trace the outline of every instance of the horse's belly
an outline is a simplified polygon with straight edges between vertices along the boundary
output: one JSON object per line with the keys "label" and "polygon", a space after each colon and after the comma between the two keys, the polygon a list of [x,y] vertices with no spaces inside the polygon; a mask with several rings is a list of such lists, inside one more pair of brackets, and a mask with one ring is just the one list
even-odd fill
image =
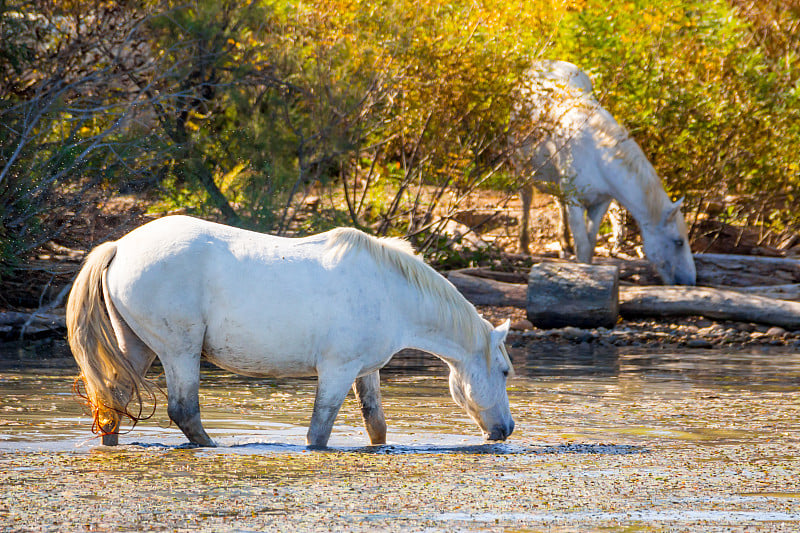
{"label": "horse's belly", "polygon": [[267,350],[263,347],[247,347],[238,343],[224,344],[213,344],[205,343],[203,349],[203,354],[208,361],[226,370],[239,374],[260,377],[264,376],[285,377],[301,377],[317,375],[315,363],[307,354],[278,354],[271,350]]}

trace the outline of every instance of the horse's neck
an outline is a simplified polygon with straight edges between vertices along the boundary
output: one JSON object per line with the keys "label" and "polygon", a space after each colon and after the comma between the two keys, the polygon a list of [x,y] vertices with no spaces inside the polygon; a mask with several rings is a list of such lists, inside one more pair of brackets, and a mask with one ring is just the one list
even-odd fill
{"label": "horse's neck", "polygon": [[414,307],[409,310],[408,326],[405,331],[403,344],[408,348],[413,348],[434,354],[449,362],[464,361],[480,351],[479,335],[475,334],[471,330],[454,327],[452,317],[446,311],[442,312],[431,298],[421,298]]}
{"label": "horse's neck", "polygon": [[471,356],[471,352],[467,350],[464,346],[452,339],[442,336],[440,331],[422,331],[407,338],[406,347],[415,349],[430,353],[438,357],[447,362],[453,363],[466,361]]}
{"label": "horse's neck", "polygon": [[650,226],[658,224],[662,214],[670,202],[669,198],[659,180],[647,162],[640,162],[640,166],[618,157],[606,159],[608,162],[602,170],[609,189],[609,194],[630,213],[640,226]]}

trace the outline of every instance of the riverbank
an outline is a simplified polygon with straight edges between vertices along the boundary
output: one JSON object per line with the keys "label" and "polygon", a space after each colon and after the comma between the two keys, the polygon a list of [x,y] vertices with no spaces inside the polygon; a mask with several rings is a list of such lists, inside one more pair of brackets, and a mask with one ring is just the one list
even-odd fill
{"label": "riverbank", "polygon": [[[781,328],[749,323],[714,321],[700,317],[679,318],[670,321],[658,320],[622,320],[613,328],[584,329],[572,327],[545,330],[532,327],[526,318],[524,310],[512,307],[496,307],[478,306],[478,311],[496,326],[508,318],[512,323],[507,342],[510,347],[532,353],[545,352],[552,349],[567,350],[578,347],[584,349],[589,348],[600,351],[626,347],[640,348],[656,352],[669,352],[680,350],[722,349],[733,352],[757,349],[787,349],[800,353],[800,331],[787,331]],[[74,365],[63,329],[57,328],[37,337],[19,339],[17,335],[7,335],[0,343],[0,363],[16,364],[52,361],[52,365],[70,366]]]}
{"label": "riverbank", "polygon": [[613,329],[604,328],[584,329],[572,327],[545,330],[534,328],[525,316],[525,310],[513,307],[489,307],[481,306],[477,309],[486,318],[496,324],[507,318],[512,321],[512,334],[509,339],[510,344],[529,346],[543,342],[567,345],[574,344],[591,344],[599,346],[629,346],[671,350],[678,348],[712,348],[745,349],[756,347],[790,347],[800,350],[800,330],[790,331],[777,327],[751,323],[712,320],[701,317],[684,317],[667,320],[642,319],[632,320],[620,320]]}
{"label": "riverbank", "polygon": [[[80,267],[85,251],[102,241],[117,238],[154,217],[146,211],[147,203],[134,196],[122,196],[92,209],[89,216],[74,223],[61,237],[61,244],[49,242],[33,254],[26,269],[20,270],[16,276],[0,279],[0,358],[31,359],[71,357],[65,342],[64,313],[63,305],[70,281]],[[614,328],[580,329],[572,327],[545,330],[534,328],[526,318],[524,309],[513,307],[478,306],[478,311],[496,325],[509,318],[513,329],[508,342],[536,350],[537,346],[585,344],[600,347],[641,346],[656,350],[725,348],[737,350],[758,347],[788,347],[800,350],[800,330],[791,330],[752,323],[706,319],[702,317],[680,317],[660,319],[620,319]],[[516,283],[524,283],[532,261],[553,255],[551,245],[556,237],[558,212],[554,203],[543,196],[533,210],[535,225],[532,248],[537,255],[531,256],[512,253],[517,237],[513,214],[519,213],[516,199],[509,206],[505,224],[480,237],[501,245],[483,258],[484,269],[497,269],[496,275],[508,277]],[[632,260],[638,237],[633,234],[622,255],[631,259],[623,262],[621,277],[628,283],[640,285],[655,285],[659,282],[647,262]],[[740,277],[739,282],[768,283],[792,283],[796,279],[772,279],[763,272],[752,272],[741,265],[723,275],[712,276],[731,284],[731,277]],[[743,251],[724,241],[706,249],[714,251]],[[602,236],[598,254],[608,255],[608,235]],[[483,203],[497,201],[488,191]],[[606,258],[598,258],[597,262],[610,261]]]}

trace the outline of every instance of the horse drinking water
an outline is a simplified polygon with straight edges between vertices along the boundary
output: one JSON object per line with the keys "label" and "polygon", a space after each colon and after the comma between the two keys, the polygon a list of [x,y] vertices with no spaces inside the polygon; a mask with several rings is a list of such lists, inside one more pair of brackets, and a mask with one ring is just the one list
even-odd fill
{"label": "horse drinking water", "polygon": [[386,428],[379,390],[379,371],[399,349],[415,348],[435,354],[449,365],[452,398],[477,422],[488,440],[505,440],[514,429],[505,383],[512,366],[504,346],[509,321],[494,329],[448,281],[414,255],[409,243],[398,239],[378,239],[353,229],[341,228],[306,238],[288,239],[247,231],[184,216],[170,216],[148,223],[114,242],[103,243],[90,253],[75,281],[67,306],[68,341],[81,370],[96,429],[103,435],[103,444],[116,445],[121,415],[141,419],[142,394],[152,387],[143,377],[156,357],[160,359],[167,383],[168,415],[193,444],[214,446],[201,423],[198,393],[201,355],[223,369],[250,376],[318,376],[318,385],[306,443],[313,447],[325,447],[338,412],[351,385],[355,391],[372,445],[385,442]]}
{"label": "horse drinking water", "polygon": [[529,211],[532,197],[533,180],[555,183],[560,186],[566,197],[561,206],[573,236],[577,260],[586,264],[591,262],[601,221],[613,198],[635,218],[641,233],[645,255],[654,266],[665,284],[695,285],[696,271],[688,239],[687,228],[680,210],[682,199],[673,203],[666,193],[656,172],[636,142],[597,101],[592,94],[592,85],[587,75],[573,64],[561,61],[538,61],[528,73],[513,120],[541,125],[544,134],[516,140],[518,147],[512,161],[518,173],[532,177],[522,189],[523,211],[521,246],[527,252]]}

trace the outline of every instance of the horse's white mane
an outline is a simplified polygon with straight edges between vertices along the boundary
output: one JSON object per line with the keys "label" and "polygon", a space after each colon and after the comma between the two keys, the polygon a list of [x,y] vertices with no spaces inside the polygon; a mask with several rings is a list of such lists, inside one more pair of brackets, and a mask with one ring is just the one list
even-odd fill
{"label": "horse's white mane", "polygon": [[452,322],[453,332],[458,335],[472,334],[477,345],[485,343],[488,347],[490,327],[488,323],[482,319],[475,309],[453,285],[416,255],[410,243],[401,238],[377,238],[353,228],[340,227],[330,231],[327,244],[326,261],[336,262],[349,252],[356,250],[365,250],[380,265],[395,269],[409,282],[437,302],[439,316],[443,323]]}
{"label": "horse's white mane", "polygon": [[658,223],[665,208],[665,199],[669,200],[661,181],[652,165],[638,144],[630,135],[626,128],[622,126],[603,108],[598,104],[593,114],[589,117],[588,124],[598,141],[598,145],[609,148],[617,159],[621,160],[643,191],[647,210],[652,217],[651,222]]}
{"label": "horse's white mane", "polygon": [[[658,223],[669,199],[655,170],[639,146],[624,127],[620,125],[606,109],[602,107],[593,94],[593,86],[587,75],[575,65],[562,61],[543,60],[535,62],[527,77],[533,85],[526,90],[539,102],[533,103],[547,116],[541,117],[554,124],[557,134],[565,141],[573,137],[581,129],[586,128],[596,140],[598,146],[608,148],[613,154],[615,158],[620,159],[637,181],[644,193],[647,210],[653,218],[652,222]],[[559,101],[543,103],[543,100],[554,98]]]}

